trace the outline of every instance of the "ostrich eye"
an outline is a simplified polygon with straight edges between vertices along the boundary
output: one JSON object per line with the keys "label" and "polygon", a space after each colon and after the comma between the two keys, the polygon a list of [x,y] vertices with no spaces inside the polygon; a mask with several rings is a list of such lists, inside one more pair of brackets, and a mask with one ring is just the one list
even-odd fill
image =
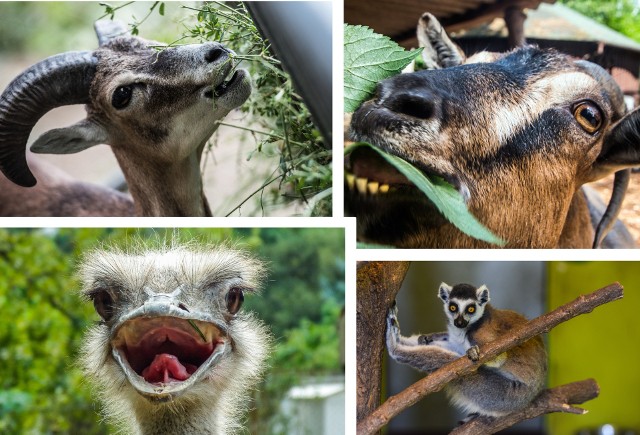
{"label": "ostrich eye", "polygon": [[589,101],[583,101],[575,106],[573,110],[573,115],[576,120],[583,130],[590,134],[597,132],[601,127],[603,123],[603,117],[599,108],[593,103]]}
{"label": "ostrich eye", "polygon": [[112,96],[112,104],[114,108],[118,109],[122,109],[126,107],[129,103],[131,99],[132,93],[132,86],[119,86],[114,92]]}
{"label": "ostrich eye", "polygon": [[234,287],[227,293],[226,298],[227,309],[230,314],[236,314],[240,309],[244,300],[243,292],[241,289]]}
{"label": "ostrich eye", "polygon": [[96,312],[106,321],[110,320],[113,316],[114,312],[114,301],[110,293],[106,290],[102,290],[95,293],[91,296]]}

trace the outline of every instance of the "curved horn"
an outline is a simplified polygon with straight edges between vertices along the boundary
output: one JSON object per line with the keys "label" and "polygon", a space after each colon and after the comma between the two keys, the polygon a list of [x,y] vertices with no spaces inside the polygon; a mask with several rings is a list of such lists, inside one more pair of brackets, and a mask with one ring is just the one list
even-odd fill
{"label": "curved horn", "polygon": [[61,106],[75,104],[85,104],[89,102],[89,90],[96,68],[97,60],[91,51],[62,53],[48,58],[32,66],[12,81],[0,97],[0,171],[13,182],[24,187],[34,186],[36,181],[27,164],[25,148],[30,132],[38,120],[51,109]]}
{"label": "curved horn", "polygon": [[608,72],[597,64],[583,60],[578,60],[575,63],[588,74],[590,75],[600,83],[606,91],[611,101],[614,111],[614,115],[612,121],[616,121],[624,116],[627,112],[626,105],[624,101],[624,95],[619,86]]}
{"label": "curved horn", "polygon": [[106,20],[99,20],[94,23],[94,29],[98,38],[100,48],[101,47],[111,40],[117,37],[124,36],[132,36],[129,30],[122,22],[118,21]]}

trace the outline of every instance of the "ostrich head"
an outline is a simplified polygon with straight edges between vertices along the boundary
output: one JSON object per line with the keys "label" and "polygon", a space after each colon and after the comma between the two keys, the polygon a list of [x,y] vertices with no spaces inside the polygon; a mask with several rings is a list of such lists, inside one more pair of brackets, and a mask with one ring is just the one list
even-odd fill
{"label": "ostrich head", "polygon": [[157,251],[126,252],[115,250],[97,250],[88,255],[80,269],[84,295],[92,300],[101,321],[88,332],[83,348],[81,363],[105,405],[105,416],[116,425],[142,433],[231,433],[241,425],[241,415],[247,406],[249,391],[260,378],[270,346],[271,337],[264,324],[241,310],[244,294],[256,291],[264,274],[263,264],[245,252],[224,247],[197,248],[181,246]]}

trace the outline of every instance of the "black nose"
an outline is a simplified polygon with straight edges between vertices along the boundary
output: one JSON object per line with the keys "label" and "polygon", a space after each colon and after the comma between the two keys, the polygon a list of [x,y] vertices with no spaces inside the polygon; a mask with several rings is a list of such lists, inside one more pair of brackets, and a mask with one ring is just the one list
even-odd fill
{"label": "black nose", "polygon": [[228,50],[224,47],[220,45],[216,45],[216,46],[208,50],[205,55],[205,60],[210,63],[214,62],[224,56],[228,54]]}
{"label": "black nose", "polygon": [[464,319],[465,318],[460,317],[456,317],[454,320],[454,325],[459,328],[465,328],[469,322]]}
{"label": "black nose", "polygon": [[422,87],[405,87],[400,83],[391,83],[381,82],[378,88],[378,95],[382,96],[378,103],[395,112],[421,119],[428,119],[434,117],[439,103],[439,99],[434,93],[427,89]]}

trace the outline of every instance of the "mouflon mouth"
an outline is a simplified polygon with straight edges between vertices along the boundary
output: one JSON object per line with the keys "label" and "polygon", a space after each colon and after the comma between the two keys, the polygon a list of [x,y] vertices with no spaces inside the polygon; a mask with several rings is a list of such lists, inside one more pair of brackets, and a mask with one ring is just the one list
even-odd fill
{"label": "mouflon mouth", "polygon": [[193,319],[186,319],[171,317],[138,317],[125,322],[117,329],[111,341],[113,356],[120,365],[132,386],[145,396],[157,400],[169,399],[174,395],[184,390],[197,381],[209,367],[213,365],[223,353],[228,339],[221,329],[211,323]]}
{"label": "mouflon mouth", "polygon": [[205,91],[204,96],[210,99],[217,98],[221,97],[234,88],[240,84],[248,75],[247,71],[242,69],[238,69],[233,72],[230,78],[222,81],[221,83],[214,87],[209,88]]}

